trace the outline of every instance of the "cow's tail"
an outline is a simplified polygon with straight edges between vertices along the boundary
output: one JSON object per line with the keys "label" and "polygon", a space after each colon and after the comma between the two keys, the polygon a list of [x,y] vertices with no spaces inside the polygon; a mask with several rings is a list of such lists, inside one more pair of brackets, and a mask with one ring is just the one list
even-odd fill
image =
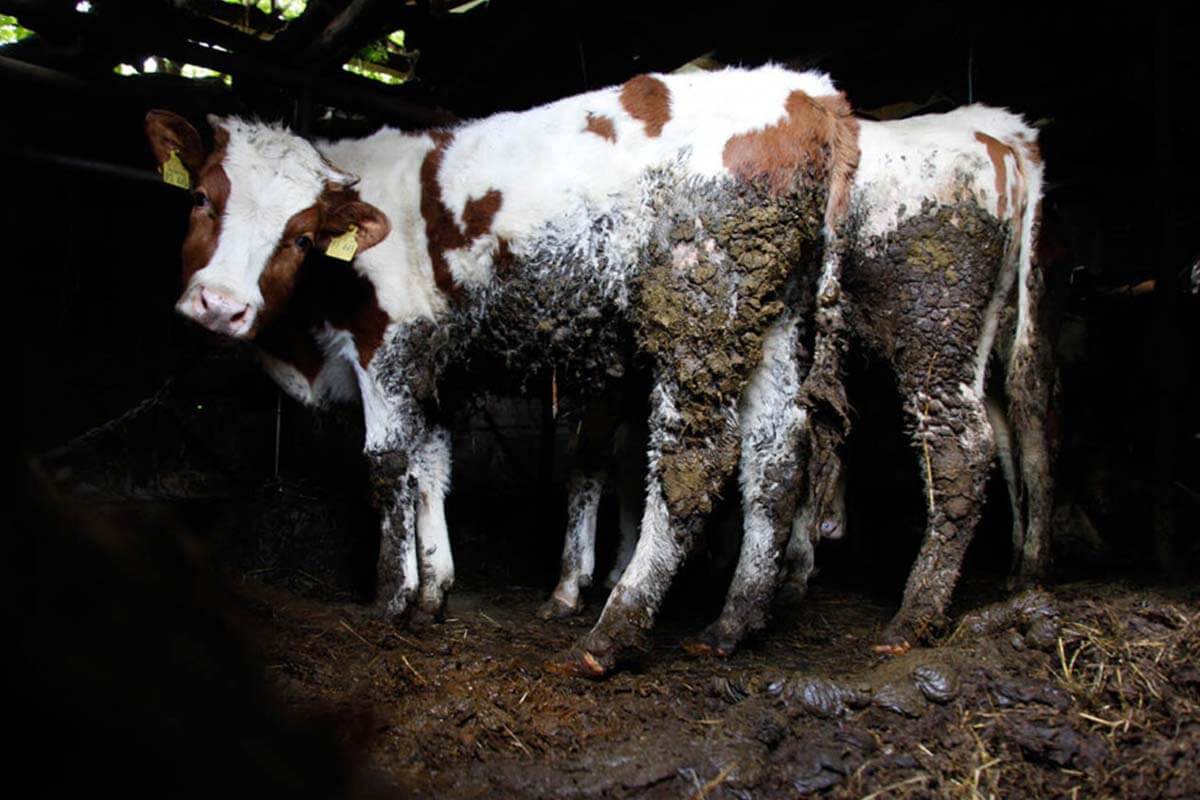
{"label": "cow's tail", "polygon": [[1053,485],[1051,471],[1054,446],[1051,396],[1056,377],[1050,343],[1043,328],[1046,284],[1035,255],[1040,223],[1043,186],[1043,167],[1034,132],[1028,130],[1028,136],[1019,136],[1009,142],[1016,156],[1019,176],[1018,197],[1014,197],[1014,221],[1019,227],[1016,233],[1017,318],[1006,370],[1006,393],[1008,398],[1009,420],[1016,440],[1025,528],[1018,578],[1027,581],[1040,580],[1049,565]]}

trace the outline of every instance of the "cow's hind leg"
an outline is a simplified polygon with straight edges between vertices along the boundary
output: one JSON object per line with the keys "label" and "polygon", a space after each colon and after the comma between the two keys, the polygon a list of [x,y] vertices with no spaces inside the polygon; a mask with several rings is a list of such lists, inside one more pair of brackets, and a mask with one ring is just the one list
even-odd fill
{"label": "cow's hind leg", "polygon": [[582,589],[591,585],[594,570],[595,554],[596,520],[604,481],[602,473],[577,472],[568,479],[568,519],[561,564],[560,579],[550,599],[540,607],[538,614],[543,619],[563,618],[578,613],[582,606]]}
{"label": "cow's hind leg", "polygon": [[801,376],[797,361],[797,320],[788,317],[775,324],[764,341],[763,359],[743,394],[739,415],[742,435],[740,473],[744,526],[740,556],[721,616],[689,649],[692,653],[731,655],[746,635],[764,629],[777,586],[783,551],[792,528],[800,486],[801,439],[807,416],[797,402]]}
{"label": "cow's hind leg", "polygon": [[1052,467],[1054,438],[1047,429],[1047,420],[1053,419],[1050,399],[1054,378],[1048,345],[1032,330],[1020,331],[1014,346],[1007,381],[1010,410],[1009,417],[1015,430],[1018,447],[1021,481],[1024,491],[1025,519],[1025,534],[1017,576],[1019,583],[1032,583],[1043,579],[1048,569],[1051,555],[1050,544],[1053,497]]}
{"label": "cow's hind leg", "polygon": [[[846,529],[845,482],[845,466],[836,449],[830,449],[822,464],[814,464],[815,453],[808,453],[807,491],[796,514],[785,553],[785,572],[779,593],[779,601],[788,604],[798,604],[807,594],[808,582],[815,569],[815,544],[822,539],[838,539],[843,537]],[[808,430],[813,431],[811,422]]]}
{"label": "cow's hind leg", "polygon": [[718,427],[713,436],[686,435],[683,429],[685,417],[698,417],[704,411],[681,404],[674,386],[660,381],[652,392],[651,429],[646,497],[641,532],[632,560],[610,595],[598,623],[575,647],[557,659],[552,667],[561,672],[589,677],[601,677],[614,667],[618,659],[633,652],[648,650],[647,637],[671,582],[711,510],[720,489],[736,464],[738,450],[736,409],[704,409],[717,417]]}
{"label": "cow's hind leg", "polygon": [[1006,415],[1006,411],[999,400],[988,396],[986,400],[986,407],[990,424],[992,428],[997,455],[1009,498],[1012,521],[1012,550],[1010,564],[1010,583],[1015,579],[1021,562],[1021,555],[1025,539],[1024,517],[1022,511],[1022,488],[1016,472],[1015,454],[1013,448],[1013,434]]}
{"label": "cow's hind leg", "polygon": [[924,641],[944,624],[945,614],[960,573],[962,562],[982,513],[987,479],[994,452],[994,437],[983,400],[968,384],[941,383],[928,390],[911,391],[905,410],[915,421],[914,443],[923,477],[927,506],[927,522],[923,543],[907,582],[901,609],[885,630],[878,648],[882,652],[897,653],[906,651],[913,643]]}

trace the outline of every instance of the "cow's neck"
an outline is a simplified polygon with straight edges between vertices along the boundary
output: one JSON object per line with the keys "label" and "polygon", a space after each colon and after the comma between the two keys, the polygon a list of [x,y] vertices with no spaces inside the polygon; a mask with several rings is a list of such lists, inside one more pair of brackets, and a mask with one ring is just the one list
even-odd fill
{"label": "cow's neck", "polygon": [[433,279],[433,266],[426,243],[425,227],[419,213],[422,195],[420,168],[426,156],[434,147],[434,139],[428,134],[407,134],[386,128],[364,139],[321,144],[319,148],[328,159],[344,170],[363,176],[356,188],[362,200],[379,208],[390,219],[391,231],[384,240],[355,259],[354,268],[374,286],[378,305],[392,322],[401,323],[434,318],[448,307],[448,297],[436,288]]}

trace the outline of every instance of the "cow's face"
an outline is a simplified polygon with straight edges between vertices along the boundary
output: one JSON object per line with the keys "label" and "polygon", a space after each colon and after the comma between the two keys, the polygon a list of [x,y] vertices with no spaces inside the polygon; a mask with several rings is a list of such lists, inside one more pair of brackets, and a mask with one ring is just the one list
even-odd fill
{"label": "cow's face", "polygon": [[357,179],[328,163],[309,142],[278,127],[236,119],[208,118],[214,129],[214,149],[206,152],[195,129],[179,115],[154,110],[147,115],[146,132],[158,163],[163,164],[175,153],[191,175],[193,198],[190,225],[183,246],[183,292],[175,308],[182,314],[217,333],[248,340],[287,303],[306,253],[314,247],[322,248],[355,225],[359,253],[381,241],[389,232],[389,222],[379,209],[360,201],[352,187]]}

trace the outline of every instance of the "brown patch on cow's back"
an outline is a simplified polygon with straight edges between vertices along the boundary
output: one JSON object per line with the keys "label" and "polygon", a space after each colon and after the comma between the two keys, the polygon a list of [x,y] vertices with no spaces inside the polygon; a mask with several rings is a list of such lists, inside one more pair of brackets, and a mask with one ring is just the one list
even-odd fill
{"label": "brown patch on cow's back", "polygon": [[463,221],[466,228],[464,239],[468,242],[489,232],[495,216],[502,204],[503,196],[501,192],[493,189],[488,191],[482,198],[468,200],[464,208]]}
{"label": "brown patch on cow's back", "polygon": [[588,111],[584,131],[592,133],[612,143],[616,142],[616,134],[614,122],[611,117],[604,115],[598,115]]}
{"label": "brown patch on cow's back", "polygon": [[1018,167],[1020,162],[1015,152],[1010,146],[987,134],[977,131],[974,138],[984,145],[992,162],[995,174],[995,189],[997,196],[997,217],[1002,219],[1005,217],[1008,206],[1008,191],[1007,170],[1004,159],[1006,155],[1012,155]]}
{"label": "brown patch on cow's back", "polygon": [[642,122],[647,136],[652,138],[660,135],[665,125],[671,118],[669,89],[663,81],[650,75],[638,75],[623,84],[620,95],[621,105],[630,116]]}
{"label": "brown patch on cow's back", "polygon": [[503,195],[499,190],[490,190],[481,198],[469,198],[464,208],[463,221],[467,230],[461,229],[453,213],[445,204],[438,175],[446,149],[453,140],[453,134],[445,131],[435,131],[430,133],[435,145],[425,156],[420,169],[421,200],[420,209],[425,225],[428,253],[431,260],[435,282],[439,289],[453,300],[461,299],[461,289],[453,279],[446,256],[446,252],[466,247],[477,238],[490,232],[496,214],[502,205]]}
{"label": "brown patch on cow's back", "polygon": [[734,135],[726,142],[723,152],[723,163],[728,170],[740,179],[749,182],[762,182],[771,194],[781,194],[793,189],[802,174],[811,179],[831,182],[827,221],[839,218],[847,209],[852,184],[859,157],[857,121],[850,114],[850,108],[843,95],[813,98],[803,91],[797,90],[790,93],[785,104],[783,118],[777,123],[758,130]]}

